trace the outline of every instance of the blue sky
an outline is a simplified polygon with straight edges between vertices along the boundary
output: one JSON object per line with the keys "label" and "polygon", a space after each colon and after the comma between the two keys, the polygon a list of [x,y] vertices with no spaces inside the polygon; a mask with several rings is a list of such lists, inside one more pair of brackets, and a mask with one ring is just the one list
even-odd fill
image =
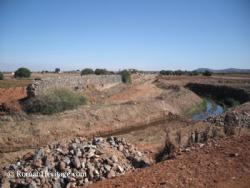
{"label": "blue sky", "polygon": [[66,0],[0,0],[0,71],[11,71],[23,66],[35,70],[54,70],[57,66],[64,70],[73,70],[87,67],[94,68],[106,68],[112,70],[128,68],[135,68],[145,70],[178,69],[190,70],[202,67],[218,69],[231,67],[240,68],[250,68],[250,0],[244,0]]}

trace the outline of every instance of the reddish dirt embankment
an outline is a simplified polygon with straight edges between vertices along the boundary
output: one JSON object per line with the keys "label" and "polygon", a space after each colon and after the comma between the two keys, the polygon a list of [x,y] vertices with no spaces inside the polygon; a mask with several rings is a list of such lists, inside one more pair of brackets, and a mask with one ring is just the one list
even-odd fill
{"label": "reddish dirt embankment", "polygon": [[27,87],[13,87],[15,88],[10,88],[4,89],[0,88],[0,113],[8,112],[12,112],[21,111],[21,105],[19,104],[19,100],[23,99],[27,97],[26,88]]}
{"label": "reddish dirt embankment", "polygon": [[24,87],[17,87],[13,88],[9,88],[5,89],[0,88],[0,103],[5,103],[19,100],[24,98],[27,97],[26,90],[26,88]]}
{"label": "reddish dirt embankment", "polygon": [[177,156],[177,158],[159,163],[147,168],[134,171],[123,176],[97,183],[89,186],[90,188],[127,187],[141,187],[139,188],[146,187],[207,187],[233,188],[242,187],[250,187],[250,136],[247,135],[236,138],[227,138],[207,145],[200,149],[196,150]]}

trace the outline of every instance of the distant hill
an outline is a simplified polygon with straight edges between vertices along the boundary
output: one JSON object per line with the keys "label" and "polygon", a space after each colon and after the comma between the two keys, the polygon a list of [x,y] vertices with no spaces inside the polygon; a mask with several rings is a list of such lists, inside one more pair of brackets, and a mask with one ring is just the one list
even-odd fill
{"label": "distant hill", "polygon": [[193,71],[202,72],[209,71],[215,73],[250,73],[250,69],[238,69],[234,68],[222,69],[218,70],[206,68],[199,68]]}

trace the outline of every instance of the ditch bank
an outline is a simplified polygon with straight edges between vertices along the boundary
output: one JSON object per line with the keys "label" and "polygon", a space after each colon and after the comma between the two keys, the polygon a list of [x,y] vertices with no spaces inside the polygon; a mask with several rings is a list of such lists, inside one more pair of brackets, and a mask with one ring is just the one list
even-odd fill
{"label": "ditch bank", "polygon": [[248,101],[250,101],[250,93],[249,93],[243,89],[235,88],[227,86],[223,86],[207,84],[193,83],[188,83],[188,84],[184,86],[198,95],[203,97],[210,98],[215,101],[219,104],[221,104],[225,107],[231,107],[235,106],[239,104],[242,104]]}
{"label": "ditch bank", "polygon": [[2,132],[0,132],[0,153],[16,151],[23,149],[33,148],[44,145],[52,141],[78,136],[90,137],[100,135],[107,135],[116,132],[143,126],[152,123],[167,119],[170,114],[176,114],[176,112],[167,104],[162,101],[156,101],[145,103],[129,104],[109,105],[91,106],[74,110],[64,112],[50,116],[36,115],[30,115],[25,118],[18,121],[9,120],[7,121],[0,121]]}

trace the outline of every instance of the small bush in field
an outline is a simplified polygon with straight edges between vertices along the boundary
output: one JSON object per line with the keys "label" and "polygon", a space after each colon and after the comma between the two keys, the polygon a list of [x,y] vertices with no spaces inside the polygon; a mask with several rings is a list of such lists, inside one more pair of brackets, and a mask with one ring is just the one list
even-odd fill
{"label": "small bush in field", "polygon": [[0,80],[3,80],[4,78],[4,76],[2,72],[0,72]]}
{"label": "small bush in field", "polygon": [[54,89],[56,90],[52,90],[45,94],[32,98],[26,103],[25,108],[28,113],[36,113],[47,114],[51,114],[64,111],[67,110],[76,108],[78,106],[86,103],[86,101],[85,97],[80,94],[72,92],[72,91],[65,89]]}
{"label": "small bush in field", "polygon": [[128,83],[126,84],[131,83],[131,73],[129,71],[125,70],[124,69],[121,73],[122,81],[124,83]]}

